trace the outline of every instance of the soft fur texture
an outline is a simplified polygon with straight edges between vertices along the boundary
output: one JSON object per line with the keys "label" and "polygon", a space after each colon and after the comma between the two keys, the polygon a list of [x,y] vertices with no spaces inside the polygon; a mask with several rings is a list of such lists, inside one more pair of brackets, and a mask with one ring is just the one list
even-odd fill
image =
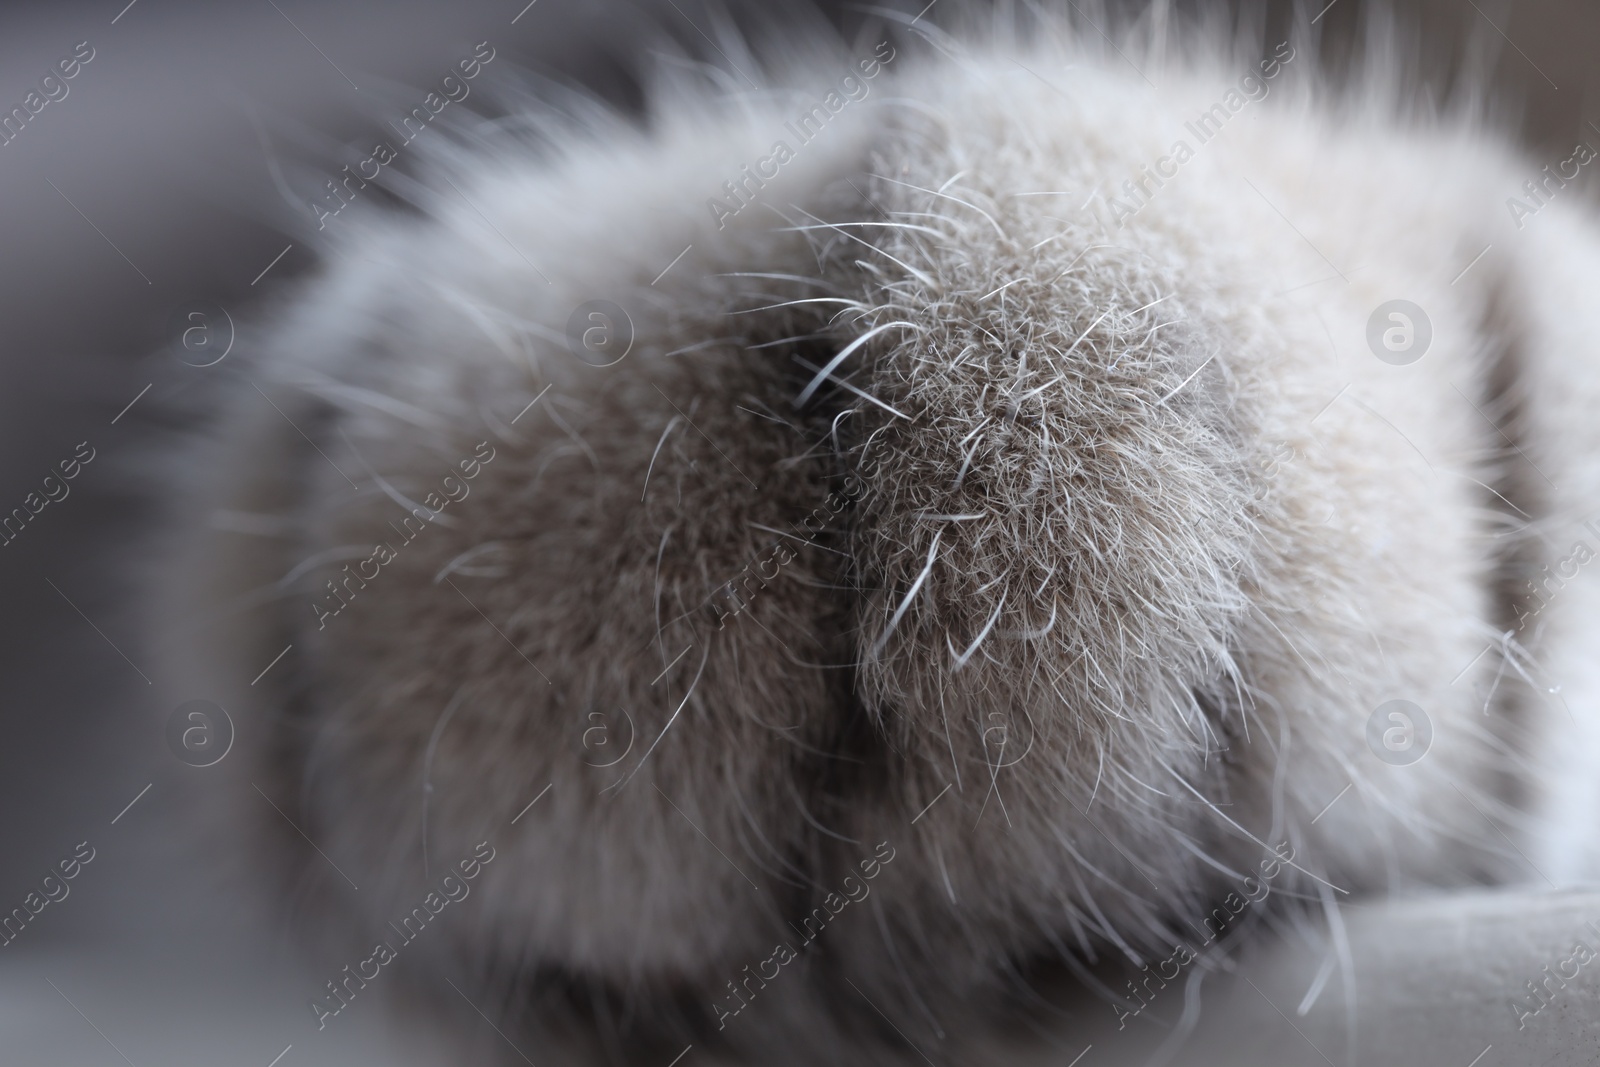
{"label": "soft fur texture", "polygon": [[[1501,202],[1538,170],[1479,133],[1473,117],[1399,116],[1391,89],[1351,99],[1318,85],[1303,23],[1271,88],[1202,145],[1184,128],[1273,53],[1271,40],[1179,58],[1159,7],[1112,52],[1083,20],[1050,19],[1017,41],[899,26],[893,60],[722,227],[708,201],[755,159],[872,48],[824,50],[767,89],[663,83],[646,130],[578,103],[437,154],[418,179],[419,218],[357,204],[330,226],[327,270],[283,300],[264,345],[242,355],[166,582],[168,618],[223,620],[185,635],[169,672],[185,693],[223,691],[292,644],[241,716],[240,758],[253,762],[227,818],[265,836],[288,831],[249,789],[270,794],[331,860],[305,852],[301,914],[323,917],[331,975],[480,840],[498,851],[467,903],[408,952],[495,1004],[503,1024],[629,1059],[694,1044],[767,1064],[942,1059],[945,1040],[992,1022],[1038,966],[1137,968],[1167,954],[1284,841],[1294,850],[1249,926],[1370,894],[1519,876],[1498,826],[1552,879],[1593,875],[1594,583],[1572,585],[1520,633],[1513,589],[1566,551],[1600,477],[1594,284],[1600,280],[1600,233],[1573,193],[1515,231]],[[1367,747],[1368,716],[1395,697],[1427,709],[1434,743],[1420,763],[1391,767]],[[1419,363],[1392,367],[1366,348],[1368,316],[1396,297],[1426,309],[1434,340]],[[626,308],[635,340],[621,362],[597,368],[568,351],[568,316],[598,298]],[[432,521],[329,617],[328,588],[418,507]],[[1120,229],[1108,204],[1181,138],[1196,151]],[[742,1008],[732,988],[819,914],[826,927]],[[458,502],[423,503],[482,441],[494,451]],[[860,902],[837,903],[882,842],[889,853]],[[1548,740],[1571,712],[1583,744]],[[1530,769],[1560,749],[1563,774]]]}

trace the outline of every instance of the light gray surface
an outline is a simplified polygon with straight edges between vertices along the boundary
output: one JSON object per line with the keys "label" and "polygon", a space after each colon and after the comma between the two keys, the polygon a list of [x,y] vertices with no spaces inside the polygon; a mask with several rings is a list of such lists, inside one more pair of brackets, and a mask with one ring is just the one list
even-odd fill
{"label": "light gray surface", "polygon": [[[1296,1067],[1326,1063],[1405,1067],[1575,1067],[1596,1062],[1600,1048],[1600,955],[1519,1030],[1509,1002],[1529,999],[1524,983],[1571,956],[1575,939],[1600,953],[1600,891],[1523,889],[1345,906],[1353,979],[1337,963],[1305,1015],[1296,1012],[1323,966],[1329,946],[1261,945],[1229,973],[1217,970],[1202,983],[1200,1023],[1189,1042],[1164,1048],[1181,1015],[1183,988],[1175,981],[1123,1030],[1111,1005],[1073,995],[1056,998],[1065,1016],[1036,1035],[1018,1027],[1015,1038],[947,1049],[957,1062],[1098,1067],[1160,1063],[1249,1067]],[[111,1045],[137,1065],[267,1064],[292,1044],[282,1063],[301,1065],[443,1065],[517,1058],[506,1039],[460,1006],[467,1047],[450,1048],[402,1005],[378,995],[358,1003],[319,1033],[303,1002],[319,981],[279,947],[242,937],[112,942],[0,954],[0,1023],[5,1063],[47,1067],[121,1062]],[[521,1049],[537,1065],[550,1061],[543,1049]]]}

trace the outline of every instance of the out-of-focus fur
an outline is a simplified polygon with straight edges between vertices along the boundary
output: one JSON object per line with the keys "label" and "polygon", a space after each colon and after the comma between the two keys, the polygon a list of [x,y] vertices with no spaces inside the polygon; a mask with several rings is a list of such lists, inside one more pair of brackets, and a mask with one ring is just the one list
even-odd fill
{"label": "out-of-focus fur", "polygon": [[[1573,878],[1593,873],[1595,838],[1582,795],[1597,744],[1539,743],[1567,713],[1595,734],[1590,598],[1578,585],[1520,634],[1510,589],[1563,551],[1594,492],[1595,313],[1600,235],[1574,196],[1506,240],[1502,199],[1536,171],[1480,132],[1473,119],[1398,115],[1392,90],[1330,95],[1300,58],[1204,145],[1184,130],[1260,59],[1243,46],[1180,60],[1157,11],[1111,53],[1087,24],[1049,20],[1030,44],[897,30],[895,59],[723,227],[709,203],[869,50],[823,50],[781,89],[663,84],[646,131],[584,107],[432,159],[418,218],[356,208],[330,227],[327,269],[281,303],[268,341],[239,361],[165,585],[168,616],[192,625],[169,672],[187,694],[222,690],[292,645],[241,713],[240,757],[253,762],[223,821],[269,836],[285,829],[250,789],[268,793],[318,845],[292,898],[327,922],[326,959],[346,963],[479,840],[498,850],[460,915],[410,948],[547,1040],[601,1030],[670,1054],[687,1041],[765,1062],[867,1062],[939,1054],[935,1037],[982,1028],[1035,965],[1160,959],[1284,841],[1294,850],[1259,921],[1355,894],[1506,878],[1514,869],[1482,819],[1534,812],[1521,846]],[[1428,710],[1434,747],[1418,764],[1390,767],[1367,749],[1367,717],[1395,697]],[[1379,362],[1363,341],[1372,310],[1399,297],[1427,309],[1432,348],[1409,367]],[[624,307],[635,339],[620,363],[595,367],[568,350],[569,316],[594,299]],[[1196,152],[1123,227],[1103,205],[1182,137]],[[419,507],[432,520],[328,617],[328,589]],[[457,503],[423,503],[482,441],[494,452]],[[882,843],[892,852],[859,902],[838,903]],[[799,958],[751,987],[748,974],[787,942]],[[1528,769],[1557,747],[1569,766],[1552,779]]]}

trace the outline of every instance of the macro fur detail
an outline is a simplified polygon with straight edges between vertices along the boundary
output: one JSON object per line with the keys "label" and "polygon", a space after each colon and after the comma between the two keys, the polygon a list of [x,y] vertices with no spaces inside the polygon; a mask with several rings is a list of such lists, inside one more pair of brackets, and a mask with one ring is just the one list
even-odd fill
{"label": "macro fur detail", "polygon": [[[1027,38],[893,25],[864,47],[822,46],[738,89],[664,75],[641,125],[582,102],[416,148],[416,215],[356,199],[327,227],[326,266],[261,317],[261,341],[221,397],[184,515],[273,515],[279,535],[260,539],[190,521],[162,576],[160,627],[201,616],[224,621],[169,642],[168,674],[198,692],[294,649],[241,708],[243,775],[216,823],[297,849],[288,820],[342,869],[311,855],[281,887],[337,972],[480,842],[496,857],[410,955],[429,961],[420,994],[492,996],[507,1027],[601,1063],[694,1046],[758,1063],[952,1062],[1061,970],[1126,1026],[1154,993],[1123,972],[1194,983],[1217,965],[1185,946],[1328,919],[1350,900],[1512,878],[1519,850],[1563,879],[1595,875],[1599,680],[1587,649],[1600,596],[1578,581],[1542,589],[1535,625],[1518,627],[1527,576],[1568,562],[1597,493],[1600,235],[1585,203],[1563,196],[1510,223],[1500,206],[1527,168],[1465,105],[1440,117],[1405,112],[1395,86],[1339,90],[1319,79],[1303,17],[1281,43],[1168,27],[1158,4],[1108,51],[1087,18],[1041,18]],[[1427,710],[1426,756],[1402,765],[1380,744],[1394,700]],[[1426,351],[1402,362],[1392,320],[1379,313],[1397,300],[1426,311]],[[1550,741],[1571,714],[1577,742]],[[823,109],[803,141],[791,125]]]}

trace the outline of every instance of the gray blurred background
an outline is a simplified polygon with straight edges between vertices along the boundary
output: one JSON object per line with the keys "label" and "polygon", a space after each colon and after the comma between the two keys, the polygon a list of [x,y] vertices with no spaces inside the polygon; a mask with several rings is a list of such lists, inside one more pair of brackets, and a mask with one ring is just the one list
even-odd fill
{"label": "gray blurred background", "polygon": [[[109,821],[149,783],[152,789],[124,819],[160,820],[164,783],[182,771],[153,725],[163,717],[144,678],[139,625],[129,605],[137,561],[154,535],[149,451],[181,428],[162,415],[187,393],[202,394],[205,373],[160,350],[173,341],[172,314],[194,300],[208,300],[244,315],[257,300],[316,263],[311,213],[281,196],[271,165],[303,196],[312,190],[306,175],[363,158],[384,118],[402,113],[480,40],[493,43],[495,78],[526,72],[584,86],[624,107],[637,107],[639,53],[663,39],[717,62],[705,38],[722,19],[745,24],[777,18],[842,27],[847,36],[871,16],[859,7],[725,4],[714,11],[696,0],[535,0],[234,0],[228,3],[101,0],[95,3],[7,4],[0,8],[0,114],[18,106],[56,61],[87,40],[95,56],[0,154],[0,511],[17,507],[82,440],[97,451],[64,500],[46,506],[0,554],[0,717],[0,909],[20,901],[51,865],[87,836],[99,851],[93,870],[73,891],[103,906],[64,909],[25,933],[31,948],[100,938],[99,922],[126,922],[154,863]],[[1415,44],[1414,66],[1423,84],[1442,94],[1474,41],[1493,55],[1491,91],[1506,131],[1542,163],[1566,157],[1578,138],[1599,146],[1600,4],[1585,0],[1402,0],[1393,9]],[[1335,71],[1363,47],[1364,0],[1337,0],[1321,14],[1324,58]],[[1281,25],[1289,5],[1271,3],[1266,17]],[[922,1],[894,7],[915,15]]]}

